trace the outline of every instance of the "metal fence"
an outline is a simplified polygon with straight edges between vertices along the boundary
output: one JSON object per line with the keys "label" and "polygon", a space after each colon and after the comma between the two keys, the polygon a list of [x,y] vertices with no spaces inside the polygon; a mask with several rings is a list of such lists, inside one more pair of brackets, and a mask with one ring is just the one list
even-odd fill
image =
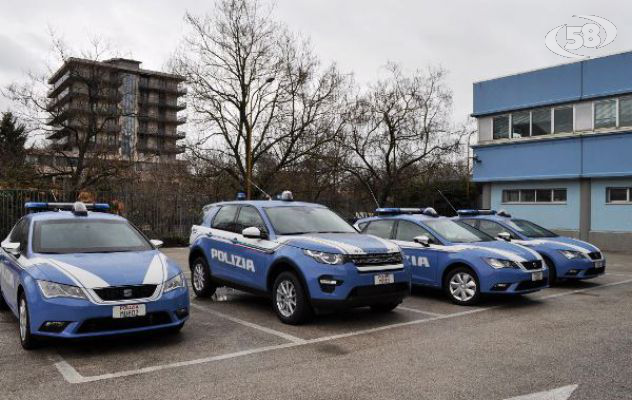
{"label": "metal fence", "polygon": [[[187,245],[191,226],[200,221],[202,207],[207,204],[223,200],[211,194],[198,193],[192,190],[172,191],[156,190],[149,191],[94,192],[96,201],[112,204],[117,203],[124,205],[121,214],[142,230],[149,237],[164,240],[166,245]],[[26,214],[24,204],[30,201],[53,202],[73,202],[77,200],[77,193],[54,190],[0,190],[0,240],[5,237],[20,217]],[[312,191],[306,192],[294,192],[294,199],[324,204],[337,212],[350,222],[375,210],[376,203],[368,193],[347,190],[341,191],[330,190],[321,192]],[[442,215],[453,215],[452,207],[434,190],[424,190],[420,189],[415,191],[395,192],[393,201],[397,206],[416,207],[428,206],[433,207]],[[475,206],[472,200],[460,193],[460,185],[454,185],[447,193],[456,208],[466,208]]]}
{"label": "metal fence", "polygon": [[[176,192],[150,191],[143,192],[95,192],[96,201],[112,204],[116,202],[123,205],[122,215],[128,219],[151,238],[160,238],[168,244],[186,243],[192,225],[198,222],[202,207],[217,200],[210,196],[185,194]],[[26,213],[24,204],[30,201],[53,202],[74,202],[77,198],[76,193],[72,192],[25,190],[0,190],[0,238],[4,238],[9,232],[18,219]]]}

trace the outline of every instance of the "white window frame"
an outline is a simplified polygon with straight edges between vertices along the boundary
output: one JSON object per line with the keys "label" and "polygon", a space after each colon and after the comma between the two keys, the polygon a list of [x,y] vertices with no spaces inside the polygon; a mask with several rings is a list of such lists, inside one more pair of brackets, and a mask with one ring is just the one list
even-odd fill
{"label": "white window frame", "polygon": [[[611,187],[606,187],[606,205],[628,205],[632,204],[632,187],[618,186],[613,186]],[[626,189],[627,196],[626,194],[626,196],[627,200],[623,201],[618,200],[616,201],[611,201],[610,198],[610,194],[612,189]]]}
{"label": "white window frame", "polygon": [[[567,200],[565,201],[554,201],[554,191],[559,190],[564,190],[566,193],[566,197],[568,200],[568,189],[561,187],[556,187],[554,188],[536,188],[502,189],[501,194],[501,204],[516,205],[563,205],[567,204]],[[504,200],[505,197],[504,194],[505,191],[512,191],[516,189],[519,193],[519,200],[516,202],[509,202]],[[542,201],[537,201],[537,191],[548,190],[551,192],[551,201],[544,202]],[[523,191],[528,191],[526,190],[532,191],[531,190],[535,191],[535,201],[531,202],[522,200],[523,196]],[[630,193],[628,191],[628,196]]]}

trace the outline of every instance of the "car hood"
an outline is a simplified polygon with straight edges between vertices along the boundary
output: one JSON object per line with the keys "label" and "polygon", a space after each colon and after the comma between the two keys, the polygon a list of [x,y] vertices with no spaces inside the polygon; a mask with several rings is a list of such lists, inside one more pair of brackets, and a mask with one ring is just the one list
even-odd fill
{"label": "car hood", "polygon": [[341,254],[369,254],[382,253],[399,252],[400,248],[393,242],[371,235],[355,233],[335,233],[331,234],[310,234],[290,236],[278,236],[277,241],[281,243],[308,250],[319,251]]}
{"label": "car hood", "polygon": [[539,248],[559,250],[566,250],[579,251],[586,254],[600,251],[600,249],[589,243],[568,237],[559,236],[559,237],[524,240],[514,240],[515,243],[530,247]]}
{"label": "car hood", "polygon": [[179,268],[165,256],[157,250],[136,252],[105,253],[73,254],[41,254],[22,262],[33,268],[32,274],[38,278],[60,283],[74,285],[89,288],[96,288],[114,286],[149,284],[160,284],[180,272]]}
{"label": "car hood", "polygon": [[[477,256],[482,257],[505,259],[516,262],[520,262],[542,260],[541,256],[535,251],[525,246],[500,240],[496,241],[469,243],[455,243],[448,245],[432,245],[429,247],[446,252],[462,252],[464,257],[468,258]],[[412,246],[422,248],[424,247],[415,243]]]}

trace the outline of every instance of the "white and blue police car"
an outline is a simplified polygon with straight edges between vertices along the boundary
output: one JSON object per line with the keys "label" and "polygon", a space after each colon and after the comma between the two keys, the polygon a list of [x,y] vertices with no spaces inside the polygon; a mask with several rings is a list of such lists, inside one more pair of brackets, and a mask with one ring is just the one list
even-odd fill
{"label": "white and blue police car", "polygon": [[589,243],[568,237],[561,236],[528,220],[513,217],[503,210],[497,212],[493,210],[458,210],[459,220],[480,230],[494,237],[499,237],[505,240],[532,248],[542,256],[549,268],[550,281],[551,285],[558,279],[576,280],[593,278],[604,273],[606,266],[606,260],[600,249]]}
{"label": "white and blue police car", "polygon": [[361,232],[392,240],[400,246],[412,265],[412,285],[428,286],[443,289],[452,302],[461,305],[472,305],[478,302],[482,293],[503,294],[520,294],[533,292],[547,287],[548,272],[540,255],[536,252],[526,247],[498,240],[461,222],[456,222],[449,218],[439,216],[433,208],[384,208],[376,210],[376,216],[358,220],[355,225]]}
{"label": "white and blue police car", "polygon": [[34,348],[41,337],[76,338],[128,333],[159,329],[177,332],[184,325],[189,313],[189,300],[188,289],[182,272],[178,266],[157,250],[162,241],[150,241],[124,218],[103,212],[109,208],[107,204],[86,204],[80,203],[27,203],[26,208],[32,212],[21,218],[1,245],[0,258],[0,301],[12,311],[18,319],[21,344],[26,349]]}
{"label": "white and blue police car", "polygon": [[410,268],[404,264],[400,248],[392,242],[374,236],[361,234],[334,212],[322,205],[293,201],[291,191],[281,194],[281,200],[230,201],[206,205],[203,210],[203,220],[192,228],[190,242],[190,263],[193,289],[196,295],[202,297],[211,296],[220,285],[271,296],[274,310],[283,323],[300,324],[309,319],[314,311],[344,307],[370,306],[377,311],[389,311],[397,307],[410,292]]}

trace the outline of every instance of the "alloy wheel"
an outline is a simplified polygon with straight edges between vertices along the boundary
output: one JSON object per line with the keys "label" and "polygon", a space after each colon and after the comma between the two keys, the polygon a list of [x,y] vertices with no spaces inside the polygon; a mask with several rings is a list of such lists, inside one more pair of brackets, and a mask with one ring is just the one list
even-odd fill
{"label": "alloy wheel", "polygon": [[297,296],[296,289],[294,285],[291,281],[287,280],[283,280],[277,287],[276,294],[276,304],[278,309],[282,316],[287,318],[292,316],[296,310],[297,302]]}
{"label": "alloy wheel", "polygon": [[452,296],[456,299],[462,302],[466,302],[472,299],[476,295],[477,287],[475,279],[469,274],[465,272],[457,272],[450,280],[449,285],[449,289]]}

